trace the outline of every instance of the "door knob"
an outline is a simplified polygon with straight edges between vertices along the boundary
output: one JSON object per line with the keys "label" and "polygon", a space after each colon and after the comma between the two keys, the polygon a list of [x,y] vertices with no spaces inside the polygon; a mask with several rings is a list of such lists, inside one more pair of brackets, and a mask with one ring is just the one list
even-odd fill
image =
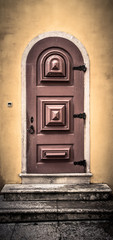
{"label": "door knob", "polygon": [[33,125],[31,125],[29,129],[28,128],[28,132],[31,134],[34,134],[35,132]]}

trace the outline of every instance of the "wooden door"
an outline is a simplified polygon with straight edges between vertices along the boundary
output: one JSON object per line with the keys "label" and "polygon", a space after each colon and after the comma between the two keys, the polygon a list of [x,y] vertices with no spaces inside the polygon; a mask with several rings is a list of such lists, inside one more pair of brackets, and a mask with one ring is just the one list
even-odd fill
{"label": "wooden door", "polygon": [[84,72],[76,69],[74,71],[73,67],[84,65],[83,58],[79,50],[73,43],[66,39],[58,37],[51,37],[41,40],[35,44],[29,53],[26,66],[26,74],[27,80],[26,84],[27,90],[27,173],[81,173],[85,172],[84,155],[84,118],[74,118],[75,114],[79,114],[84,112]]}

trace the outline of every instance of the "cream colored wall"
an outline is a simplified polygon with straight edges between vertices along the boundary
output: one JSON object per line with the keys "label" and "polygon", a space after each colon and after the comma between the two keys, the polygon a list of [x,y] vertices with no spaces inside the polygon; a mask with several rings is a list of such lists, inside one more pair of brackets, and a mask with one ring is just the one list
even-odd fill
{"label": "cream colored wall", "polygon": [[[112,26],[113,20],[113,0],[69,0],[58,0],[54,1],[50,0],[0,0],[1,21],[0,32],[1,49],[0,56],[0,63],[1,67],[0,78],[0,97],[1,107],[0,111],[1,120],[0,143],[1,163],[0,167],[1,175],[1,185],[5,183],[20,183],[20,179],[18,175],[21,171],[21,58],[24,50],[28,43],[36,36],[44,32],[53,31],[63,31],[72,34],[82,42],[88,52],[90,60],[90,95],[91,143],[91,172],[93,173],[92,182],[107,182],[113,189],[113,182],[112,178],[113,174],[113,134],[112,115],[113,97],[112,99],[113,81],[112,77],[113,71],[113,30]],[[13,107],[8,109],[7,105],[8,101],[13,102]]]}

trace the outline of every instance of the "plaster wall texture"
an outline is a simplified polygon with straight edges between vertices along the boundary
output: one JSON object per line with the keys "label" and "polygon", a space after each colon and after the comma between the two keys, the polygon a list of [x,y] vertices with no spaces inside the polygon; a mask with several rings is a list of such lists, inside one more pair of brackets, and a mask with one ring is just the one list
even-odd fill
{"label": "plaster wall texture", "polygon": [[[90,61],[90,131],[91,147],[90,151],[91,155],[91,171],[93,175],[91,182],[108,183],[113,190],[113,182],[112,178],[113,172],[113,121],[112,117],[113,97],[113,30],[112,26],[113,20],[113,0],[80,0],[82,1],[73,0],[69,1],[61,0],[54,1],[50,0],[4,0],[6,1],[0,0],[0,73],[0,100],[1,104],[0,111],[0,124],[1,128],[0,133],[0,155],[0,164],[1,186],[6,183],[20,183],[21,181],[19,174],[21,171],[21,60],[23,52],[27,45],[33,38],[42,33],[52,31],[62,31],[73,35],[82,42],[88,52]],[[6,107],[8,102],[12,102],[13,106],[10,108]]]}

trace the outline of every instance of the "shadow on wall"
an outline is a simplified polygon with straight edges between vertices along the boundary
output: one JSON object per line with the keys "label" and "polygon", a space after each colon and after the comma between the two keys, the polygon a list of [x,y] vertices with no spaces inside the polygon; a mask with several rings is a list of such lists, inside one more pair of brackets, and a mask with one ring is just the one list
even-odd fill
{"label": "shadow on wall", "polygon": [[0,175],[0,192],[5,184],[5,181]]}

